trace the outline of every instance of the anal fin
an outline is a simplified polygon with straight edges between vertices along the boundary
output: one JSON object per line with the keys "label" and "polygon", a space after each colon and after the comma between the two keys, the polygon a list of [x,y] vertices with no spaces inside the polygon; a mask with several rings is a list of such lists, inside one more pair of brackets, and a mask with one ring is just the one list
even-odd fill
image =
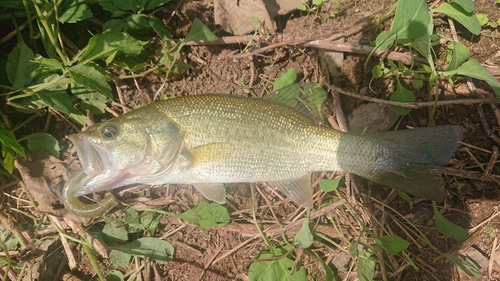
{"label": "anal fin", "polygon": [[293,202],[299,206],[311,209],[313,207],[313,203],[311,183],[311,174],[309,173],[295,179],[270,182],[269,183],[277,188],[281,192],[291,199]]}
{"label": "anal fin", "polygon": [[197,183],[192,185],[204,196],[208,199],[217,203],[222,204],[226,203],[225,195],[226,195],[224,186],[220,183]]}

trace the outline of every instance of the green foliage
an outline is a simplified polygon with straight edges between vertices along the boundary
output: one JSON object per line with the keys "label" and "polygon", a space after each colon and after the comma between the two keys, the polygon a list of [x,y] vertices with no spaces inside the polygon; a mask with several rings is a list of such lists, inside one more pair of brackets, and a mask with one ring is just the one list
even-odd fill
{"label": "green foliage", "polygon": [[463,241],[469,237],[469,235],[467,231],[461,227],[453,223],[448,220],[438,211],[435,203],[433,203],[434,216],[436,227],[436,228],[441,234],[459,241]]}
{"label": "green foliage", "polygon": [[223,206],[219,204],[210,202],[201,202],[196,206],[192,209],[184,213],[178,215],[179,218],[186,222],[194,224],[202,228],[218,227],[223,226],[229,223],[230,219],[230,215],[227,209]]}
{"label": "green foliage", "polygon": [[[271,252],[261,252],[256,257],[257,261],[252,263],[249,268],[248,277],[250,281],[265,281],[269,280],[278,281],[297,281],[308,280],[306,270],[302,268],[296,268],[292,276],[290,269],[294,266],[294,261],[287,256],[277,259],[275,257]],[[274,248],[276,255],[283,255],[287,252],[287,248]],[[267,259],[265,260],[259,261],[259,259]]]}
{"label": "green foliage", "polygon": [[158,238],[148,237],[143,237],[129,243],[123,245],[113,246],[108,246],[115,250],[133,256],[148,258],[156,261],[160,263],[164,263],[169,261],[173,258],[174,250],[173,246],[168,242]]}
{"label": "green foliage", "polygon": [[294,237],[294,242],[298,244],[300,248],[306,249],[310,247],[312,245],[313,241],[313,235],[309,227],[309,219],[310,218],[306,217],[301,228]]}
{"label": "green foliage", "polygon": [[[440,79],[446,79],[452,84],[454,75],[462,75],[486,81],[493,89],[496,94],[500,97],[500,84],[489,71],[474,60],[468,61],[470,53],[465,45],[452,41],[447,52],[447,59],[448,65],[444,71],[434,64],[435,56],[431,47],[431,39],[436,37],[433,33],[434,27],[433,14],[443,14],[457,21],[474,34],[479,34],[481,30],[481,24],[474,13],[475,5],[471,0],[460,0],[445,4],[429,11],[425,0],[398,0],[395,15],[390,30],[379,34],[376,39],[376,49],[385,50],[395,45],[406,47],[419,53],[427,60],[427,65],[423,64],[424,71],[413,69],[413,65],[409,68],[404,67],[400,61],[397,65],[389,61],[390,68],[386,68],[382,65],[375,66],[372,70],[372,74],[375,79],[394,76],[397,80],[397,89],[389,99],[400,102],[415,102],[414,92],[402,86],[399,77],[404,76],[412,78],[412,87],[418,90],[423,88],[424,74],[429,75],[429,86],[432,87]],[[397,114],[404,115],[409,113],[411,109],[399,108],[394,108]],[[489,20],[483,16],[483,26]]]}
{"label": "green foliage", "polygon": [[321,179],[319,182],[319,188],[325,192],[332,192],[336,190],[337,190],[340,180],[344,177],[340,177],[336,179]]}
{"label": "green foliage", "polygon": [[50,154],[58,158],[59,158],[59,151],[60,149],[58,141],[52,135],[45,133],[32,133],[34,134],[27,135],[19,140],[27,140],[28,144],[27,145],[30,151],[34,153],[38,153],[42,151],[46,151]]}
{"label": "green foliage", "polygon": [[375,237],[376,242],[384,249],[384,251],[391,255],[395,255],[406,250],[409,246],[411,244],[404,239],[398,236],[386,235],[387,236]]}
{"label": "green foliage", "polygon": [[276,91],[280,89],[293,84],[297,82],[297,73],[295,69],[292,68],[274,80],[273,84],[273,91]]}

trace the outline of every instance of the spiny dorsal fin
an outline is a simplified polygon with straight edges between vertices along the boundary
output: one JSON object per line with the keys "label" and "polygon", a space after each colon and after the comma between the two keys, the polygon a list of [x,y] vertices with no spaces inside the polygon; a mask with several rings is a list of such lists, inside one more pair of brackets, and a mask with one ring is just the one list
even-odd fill
{"label": "spiny dorsal fin", "polygon": [[285,105],[293,109],[310,118],[314,122],[323,122],[321,111],[321,107],[327,97],[327,92],[318,84],[309,83],[301,87],[298,83],[294,83],[278,90],[273,94],[263,97],[267,100]]}

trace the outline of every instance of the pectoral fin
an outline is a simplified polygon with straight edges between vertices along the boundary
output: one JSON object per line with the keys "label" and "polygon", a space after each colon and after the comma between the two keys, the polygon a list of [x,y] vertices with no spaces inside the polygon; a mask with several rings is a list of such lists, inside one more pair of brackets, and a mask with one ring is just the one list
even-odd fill
{"label": "pectoral fin", "polygon": [[220,204],[224,204],[226,202],[225,195],[225,189],[223,185],[224,184],[216,183],[198,183],[192,185],[204,196],[208,199],[215,202]]}
{"label": "pectoral fin", "polygon": [[311,185],[311,175],[312,174],[308,173],[299,178],[289,180],[270,182],[270,184],[276,187],[280,191],[287,196],[296,204],[303,207],[308,208],[312,208],[313,206],[312,190]]}
{"label": "pectoral fin", "polygon": [[234,151],[232,145],[228,143],[211,143],[204,145],[198,146],[191,149],[186,152],[191,160],[193,166],[209,163],[220,162],[229,159],[233,155]]}

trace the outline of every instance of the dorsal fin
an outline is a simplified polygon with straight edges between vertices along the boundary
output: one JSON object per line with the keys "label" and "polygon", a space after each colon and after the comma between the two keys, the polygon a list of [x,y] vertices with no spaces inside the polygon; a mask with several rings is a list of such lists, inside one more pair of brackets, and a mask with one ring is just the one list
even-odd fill
{"label": "dorsal fin", "polygon": [[323,122],[321,111],[321,107],[327,97],[327,92],[318,84],[309,83],[302,87],[297,83],[295,83],[284,87],[276,91],[273,94],[263,97],[267,100],[285,105],[293,109],[310,118],[314,122]]}

